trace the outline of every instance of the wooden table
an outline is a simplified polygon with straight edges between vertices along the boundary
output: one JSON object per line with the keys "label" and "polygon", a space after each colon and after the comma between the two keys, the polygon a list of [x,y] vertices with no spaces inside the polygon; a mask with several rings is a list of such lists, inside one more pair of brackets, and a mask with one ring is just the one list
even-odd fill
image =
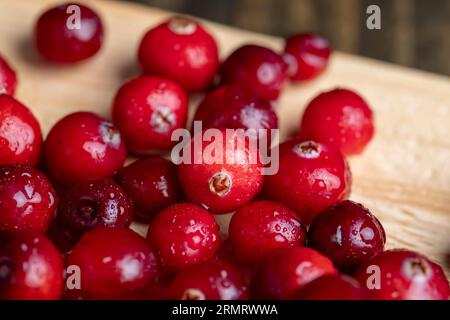
{"label": "wooden table", "polygon": [[[356,89],[367,99],[375,111],[377,131],[374,139],[362,156],[350,159],[354,179],[352,198],[365,204],[382,222],[388,234],[387,248],[402,247],[420,251],[440,263],[450,275],[450,78],[403,68],[397,66],[335,52],[329,70],[318,80],[305,84],[288,86],[282,96],[277,109],[281,125],[281,136],[285,137],[297,129],[301,113],[309,100],[320,92],[338,86]],[[31,108],[38,118],[45,134],[54,123],[65,114],[78,110],[91,110],[109,117],[111,102],[115,92],[122,82],[138,72],[136,65],[136,48],[145,31],[170,15],[169,13],[132,4],[108,1],[86,1],[100,13],[106,26],[106,38],[102,52],[88,62],[73,66],[54,66],[41,61],[32,47],[32,27],[40,12],[58,1],[48,0],[0,0],[0,51],[18,71],[19,81],[17,98]],[[223,57],[242,43],[258,43],[277,49],[281,49],[281,39],[234,29],[208,22],[207,26],[217,39]],[[138,232],[145,233],[146,225],[133,225]],[[230,217],[219,217],[222,223],[226,220]],[[194,106],[200,97],[193,97]]]}

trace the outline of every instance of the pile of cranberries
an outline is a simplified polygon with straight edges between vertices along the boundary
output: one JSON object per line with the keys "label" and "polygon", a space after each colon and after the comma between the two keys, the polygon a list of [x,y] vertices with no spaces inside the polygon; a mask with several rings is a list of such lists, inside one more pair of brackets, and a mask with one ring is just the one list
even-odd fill
{"label": "pile of cranberries", "polygon": [[[405,299],[449,299],[449,285],[442,268],[421,254],[406,250],[384,251],[386,235],[381,223],[366,207],[349,200],[352,181],[350,169],[345,157],[361,153],[374,135],[374,118],[368,103],[352,90],[341,88],[321,93],[309,103],[300,122],[298,134],[273,148],[279,155],[279,170],[271,175],[263,175],[264,164],[259,155],[251,153],[250,140],[236,133],[228,134],[229,129],[271,130],[279,127],[275,101],[288,81],[299,82],[314,79],[326,69],[331,51],[329,41],[315,34],[300,34],[287,38],[283,54],[258,45],[246,45],[238,48],[221,63],[215,39],[202,25],[188,18],[174,17],[147,31],[136,55],[143,74],[124,83],[113,100],[110,120],[88,111],[72,113],[59,120],[44,139],[38,122],[30,110],[14,97],[17,80],[15,70],[0,56],[0,299]],[[93,57],[101,48],[104,33],[100,17],[86,6],[68,3],[42,13],[35,26],[35,47],[42,57],[50,63],[75,63]],[[184,150],[192,161],[176,164],[166,157],[175,144],[171,137],[176,130],[187,127],[189,93],[207,92],[193,119],[202,122],[204,131],[211,128],[226,138],[217,144],[219,152],[198,155],[196,140],[203,132],[194,134]],[[128,228],[134,219],[150,224],[145,238]],[[227,213],[234,213],[226,230],[221,230],[215,217]],[[75,6],[82,16],[79,21],[70,21]],[[124,166],[127,154],[141,157]],[[224,161],[220,164],[210,160],[221,155]],[[207,150],[208,142],[201,140],[200,146]]]}

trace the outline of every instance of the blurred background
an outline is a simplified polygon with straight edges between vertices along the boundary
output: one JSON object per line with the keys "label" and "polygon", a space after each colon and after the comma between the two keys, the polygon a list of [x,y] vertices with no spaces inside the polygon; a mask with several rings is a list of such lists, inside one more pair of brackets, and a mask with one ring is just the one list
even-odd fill
{"label": "blurred background", "polygon": [[[257,0],[122,0],[142,3],[159,8],[196,16],[240,28],[278,36],[287,36],[297,32],[310,31],[318,32],[330,39],[334,47],[338,50],[382,60],[446,75],[450,75],[450,0]],[[381,9],[381,30],[370,30],[366,28],[367,6],[377,4]]]}

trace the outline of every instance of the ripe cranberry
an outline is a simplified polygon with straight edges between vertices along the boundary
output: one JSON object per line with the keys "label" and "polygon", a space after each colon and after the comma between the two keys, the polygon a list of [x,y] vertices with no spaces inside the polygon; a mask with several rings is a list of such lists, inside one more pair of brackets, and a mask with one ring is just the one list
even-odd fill
{"label": "ripe cranberry", "polygon": [[119,170],[116,176],[116,180],[131,197],[135,206],[135,214],[145,221],[149,221],[154,215],[179,201],[181,197],[181,192],[176,173],[176,167],[172,162],[162,158],[154,156],[138,160]]}
{"label": "ripe cranberry", "polygon": [[203,129],[214,128],[227,129],[225,128],[236,129],[243,129],[266,130],[265,134],[268,134],[268,145],[270,148],[270,129],[278,129],[278,119],[276,114],[273,110],[271,104],[267,101],[257,98],[244,87],[236,85],[225,85],[208,94],[199,105],[195,115],[194,120],[202,122]]}
{"label": "ripe cranberry", "polygon": [[288,66],[288,73],[291,79],[297,81],[310,80],[316,77],[325,70],[328,64],[331,51],[331,47],[327,39],[313,33],[302,33],[290,37],[286,39],[284,55],[284,59]]}
{"label": "ripe cranberry", "polygon": [[171,270],[179,270],[191,265],[212,260],[220,246],[220,239],[219,228],[212,214],[194,204],[184,203],[172,205],[158,214],[153,221],[148,231],[147,238],[159,254],[162,261],[163,266]]}
{"label": "ripe cranberry", "polygon": [[269,201],[255,201],[249,203],[237,210],[231,220],[229,228],[229,238],[233,247],[234,253],[240,261],[251,264],[259,262],[272,253],[275,249],[296,246],[305,244],[306,234],[305,228],[297,216],[295,212],[281,204]]}
{"label": "ripe cranberry", "polygon": [[70,185],[86,181],[112,176],[114,172],[122,166],[126,157],[126,150],[125,145],[118,130],[109,122],[93,113],[87,112],[77,112],[68,115],[55,124],[48,135],[45,143],[44,154],[48,172],[52,175],[53,178],[67,185]]}
{"label": "ripe cranberry", "polygon": [[131,292],[142,289],[156,283],[159,276],[159,262],[155,253],[145,239],[130,229],[123,227],[98,227],[84,234],[67,259],[67,266],[74,265],[79,267],[81,278],[80,289],[69,290],[68,296],[72,298],[77,297],[88,299],[100,299],[123,298]]}
{"label": "ripe cranberry", "polygon": [[225,83],[236,83],[246,87],[261,99],[273,100],[277,99],[287,76],[287,66],[279,55],[270,49],[255,45],[244,45],[233,52],[224,62],[221,68],[222,81]]}
{"label": "ripe cranberry", "polygon": [[42,235],[38,233],[30,231],[16,231],[12,232],[0,232],[0,300],[55,300],[61,298],[63,290],[63,259],[58,251],[49,240]]}
{"label": "ripe cranberry", "polygon": [[252,199],[260,190],[263,184],[262,165],[259,159],[259,152],[250,148],[249,139],[235,131],[231,132],[222,129],[217,131],[218,139],[211,142],[205,140],[199,141],[203,136],[203,132],[197,133],[185,148],[183,157],[187,154],[185,161],[178,166],[178,176],[182,187],[186,195],[191,201],[204,207],[214,213],[225,213],[232,212]]}
{"label": "ripe cranberry", "polygon": [[346,275],[337,274],[335,275],[325,275],[314,280],[301,289],[295,294],[294,298],[300,300],[365,300],[369,299],[369,293],[367,289],[362,286],[358,281]]}
{"label": "ripe cranberry", "polygon": [[315,216],[325,208],[334,203],[347,197],[350,193],[351,179],[351,173],[346,161],[339,151],[325,144],[319,143],[312,141],[305,141],[294,139],[285,142],[279,145],[279,171],[274,175],[270,175],[266,176],[265,185],[265,193],[270,198],[280,202],[292,208],[297,212],[304,222],[310,223]]}
{"label": "ripe cranberry", "polygon": [[95,227],[104,226],[108,227],[127,226],[131,224],[133,214],[132,201],[122,188],[110,179],[104,179],[84,182],[75,186],[67,191],[61,198],[58,208],[57,218],[64,229],[71,232],[75,237],[80,236],[85,232]]}
{"label": "ripe cranberry", "polygon": [[15,72],[4,58],[0,55],[0,95],[5,93],[9,95],[14,95],[17,82],[16,74]]}
{"label": "ripe cranberry", "polygon": [[212,83],[219,64],[218,51],[216,43],[213,37],[198,23],[187,18],[181,17],[173,17],[167,21],[151,29],[146,33],[141,42],[139,48],[138,57],[141,67],[145,73],[154,74],[168,78],[180,84],[189,92],[196,92],[206,90]]}
{"label": "ripe cranberry", "polygon": [[35,40],[36,48],[43,57],[50,61],[58,63],[72,63],[81,61],[89,58],[97,53],[102,45],[103,35],[103,27],[100,17],[92,10],[84,5],[72,3],[66,3],[50,9],[43,13],[40,17],[35,27]]}
{"label": "ripe cranberry", "polygon": [[441,267],[425,257],[418,253],[402,249],[384,251],[367,260],[354,275],[360,282],[368,287],[373,298],[383,300],[447,300],[450,295],[450,290],[448,281]]}
{"label": "ripe cranberry", "polygon": [[198,265],[191,266],[179,272],[173,281],[170,286],[170,291],[173,299],[184,300],[244,300],[248,299],[248,289],[244,275],[238,267],[226,262],[219,260],[212,261]]}
{"label": "ripe cranberry", "polygon": [[42,142],[42,136],[40,127],[37,120],[29,109],[9,95],[0,93],[0,165],[25,164],[34,165],[38,162],[40,154]]}
{"label": "ripe cranberry", "polygon": [[114,122],[124,136],[129,150],[135,153],[143,154],[153,151],[165,151],[170,149],[176,142],[171,141],[171,135],[174,130],[185,126],[187,117],[188,103],[187,95],[179,85],[172,81],[161,78],[150,76],[140,76],[125,83],[118,91],[114,101],[113,110],[113,116]]}
{"label": "ripe cranberry", "polygon": [[372,112],[370,108],[367,104],[359,95],[352,91],[345,89],[337,89],[322,93],[310,102],[305,111],[301,122],[300,135],[303,139],[310,139],[331,144],[339,148],[344,155],[352,155],[361,153],[372,138],[374,133],[374,122]]}
{"label": "ripe cranberry", "polygon": [[308,245],[327,256],[332,260],[335,266],[343,271],[352,272],[357,268],[368,258],[378,253],[383,251],[386,240],[385,232],[379,220],[360,204],[348,200],[337,203],[327,208],[314,219],[308,231]]}
{"label": "ripe cranberry", "polygon": [[326,257],[312,249],[304,247],[293,247],[289,248],[284,248],[280,249],[263,262],[260,268],[252,282],[252,297],[258,299],[288,299],[298,290],[302,288],[307,284],[317,278],[327,274],[334,274],[336,271],[331,261]]}
{"label": "ripe cranberry", "polygon": [[53,217],[57,202],[57,197],[55,191],[46,177],[40,172],[33,168],[26,166],[4,166],[0,168],[0,231],[27,230],[42,232],[46,232]]}

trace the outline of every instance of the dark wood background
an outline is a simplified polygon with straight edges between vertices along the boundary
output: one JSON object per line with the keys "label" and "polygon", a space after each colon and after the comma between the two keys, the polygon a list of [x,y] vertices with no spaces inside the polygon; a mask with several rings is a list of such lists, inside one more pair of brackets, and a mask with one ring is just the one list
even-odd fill
{"label": "dark wood background", "polygon": [[[297,32],[310,31],[321,33],[330,39],[334,47],[339,50],[447,75],[450,75],[450,0],[125,0],[144,3],[156,7],[200,17],[241,28],[279,36],[286,36]],[[372,4],[380,5],[381,11],[381,30],[367,30],[366,25],[366,8]]]}

